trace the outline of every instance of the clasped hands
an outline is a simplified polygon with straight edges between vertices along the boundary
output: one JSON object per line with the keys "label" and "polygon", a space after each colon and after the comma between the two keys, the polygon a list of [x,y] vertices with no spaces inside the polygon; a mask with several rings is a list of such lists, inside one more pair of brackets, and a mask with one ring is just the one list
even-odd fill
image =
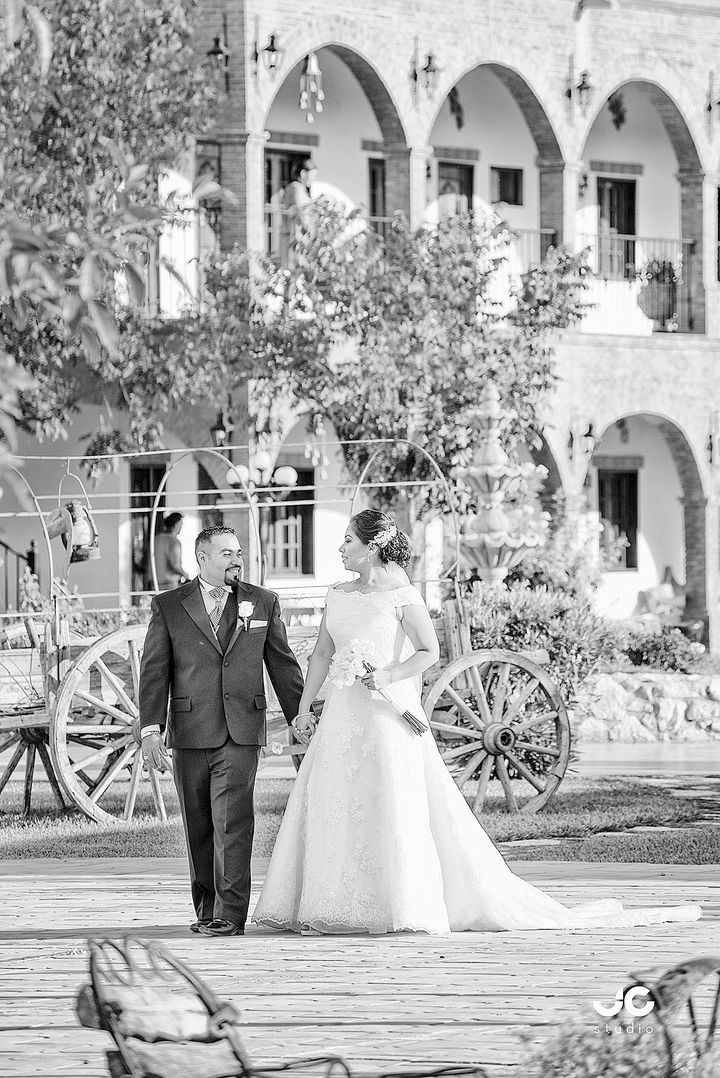
{"label": "clasped hands", "polygon": [[297,738],[302,744],[309,745],[311,739],[316,729],[318,720],[313,712],[301,712],[291,721],[291,726]]}

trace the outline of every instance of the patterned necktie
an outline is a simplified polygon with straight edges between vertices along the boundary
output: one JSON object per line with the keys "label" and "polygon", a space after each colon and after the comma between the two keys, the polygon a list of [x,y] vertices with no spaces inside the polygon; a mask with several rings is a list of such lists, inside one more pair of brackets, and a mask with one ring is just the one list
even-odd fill
{"label": "patterned necktie", "polygon": [[215,599],[215,606],[209,613],[210,622],[215,633],[217,635],[219,625],[222,617],[223,609],[222,597],[226,594],[224,587],[214,587],[209,590],[209,594]]}

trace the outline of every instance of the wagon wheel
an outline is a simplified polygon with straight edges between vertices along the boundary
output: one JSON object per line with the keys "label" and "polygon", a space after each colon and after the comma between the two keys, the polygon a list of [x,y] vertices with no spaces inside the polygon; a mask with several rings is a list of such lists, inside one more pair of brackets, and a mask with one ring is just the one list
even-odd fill
{"label": "wagon wheel", "polygon": [[492,649],[472,652],[457,659],[444,669],[427,694],[425,709],[443,759],[461,790],[473,793],[473,811],[482,809],[493,775],[500,781],[509,811],[535,812],[544,807],[556,792],[567,767],[570,748],[570,727],[566,709],[556,687],[541,667],[518,653]]}
{"label": "wagon wheel", "polygon": [[163,821],[167,820],[159,774],[151,770],[144,781],[140,743],[138,700],[139,671],[146,626],[124,627],[100,639],[84,650],[62,679],[50,723],[50,749],[54,765],[62,786],[69,799],[88,816],[99,822],[132,819],[145,780],[149,786],[156,813]]}

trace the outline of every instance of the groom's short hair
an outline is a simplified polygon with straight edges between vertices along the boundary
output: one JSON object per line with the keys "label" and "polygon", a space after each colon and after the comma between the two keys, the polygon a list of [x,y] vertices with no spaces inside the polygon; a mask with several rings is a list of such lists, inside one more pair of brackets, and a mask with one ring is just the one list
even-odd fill
{"label": "groom's short hair", "polygon": [[237,533],[232,527],[221,525],[216,525],[203,529],[197,536],[195,542],[195,552],[196,558],[201,550],[208,548],[211,543],[213,538],[218,535],[231,534],[237,538]]}

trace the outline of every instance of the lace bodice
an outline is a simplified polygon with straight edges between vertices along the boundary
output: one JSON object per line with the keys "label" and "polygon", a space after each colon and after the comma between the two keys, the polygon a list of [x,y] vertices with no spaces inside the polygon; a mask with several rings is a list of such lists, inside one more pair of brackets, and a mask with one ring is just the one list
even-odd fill
{"label": "lace bodice", "polygon": [[384,666],[405,657],[413,647],[402,629],[403,610],[409,606],[425,605],[420,593],[412,584],[383,592],[344,591],[340,586],[336,585],[329,589],[326,602],[326,627],[335,645],[336,651],[356,640],[368,645],[368,656],[375,666]]}

